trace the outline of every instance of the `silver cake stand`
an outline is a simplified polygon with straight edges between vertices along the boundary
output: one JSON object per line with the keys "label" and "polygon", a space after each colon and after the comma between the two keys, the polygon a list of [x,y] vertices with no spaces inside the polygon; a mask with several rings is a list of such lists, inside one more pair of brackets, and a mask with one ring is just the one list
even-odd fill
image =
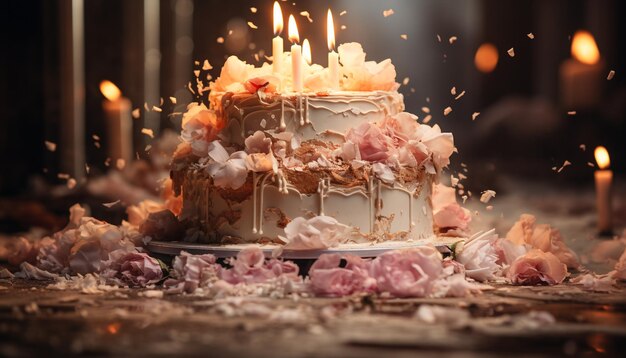
{"label": "silver cake stand", "polygon": [[332,248],[320,250],[285,250],[279,251],[281,246],[276,244],[242,244],[220,245],[200,244],[196,243],[155,241],[148,243],[147,248],[151,253],[172,256],[178,255],[183,251],[193,254],[211,254],[218,258],[227,258],[236,256],[242,250],[249,247],[259,247],[264,253],[266,257],[270,257],[274,256],[274,252],[279,252],[278,257],[289,259],[315,259],[324,254],[338,254],[342,255],[347,254],[356,255],[362,257],[376,257],[387,251],[398,249],[415,247],[432,244],[443,254],[451,253],[451,248],[454,244],[465,240],[465,238],[455,237],[439,237],[431,240],[421,240],[417,242],[403,241],[391,241],[380,243],[344,244]]}

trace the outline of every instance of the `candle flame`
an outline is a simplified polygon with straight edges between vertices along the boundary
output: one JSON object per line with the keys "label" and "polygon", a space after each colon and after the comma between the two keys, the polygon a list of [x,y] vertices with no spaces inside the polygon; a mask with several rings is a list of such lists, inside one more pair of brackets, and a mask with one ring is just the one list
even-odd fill
{"label": "candle flame", "polygon": [[304,39],[302,47],[302,53],[305,60],[308,65],[311,65],[312,63],[312,57],[310,44],[308,40],[309,39]]}
{"label": "candle flame", "polygon": [[332,13],[330,9],[328,9],[327,18],[327,39],[328,47],[329,51],[333,51],[335,47],[335,34],[333,18]]}
{"label": "candle flame", "polygon": [[599,146],[595,148],[594,155],[599,168],[601,169],[605,169],[609,167],[610,163],[610,159],[609,154],[606,148],[602,146]]}
{"label": "candle flame", "polygon": [[274,2],[273,11],[273,23],[274,35],[278,37],[281,33],[283,29],[283,17],[281,8],[277,0]]}
{"label": "candle flame", "polygon": [[477,69],[481,72],[485,73],[489,73],[493,71],[497,65],[499,57],[497,48],[493,44],[489,43],[485,43],[480,46],[476,52],[474,61]]}
{"label": "candle flame", "polygon": [[573,57],[580,62],[591,65],[598,63],[600,56],[599,50],[596,44],[594,37],[587,31],[581,30],[576,32],[572,41],[571,48],[571,52]]}
{"label": "candle flame", "polygon": [[293,15],[289,15],[288,26],[288,35],[290,42],[294,43],[298,43],[299,41],[299,35],[297,25],[295,21],[295,19]]}
{"label": "candle flame", "polygon": [[113,83],[111,81],[105,80],[100,83],[100,90],[104,97],[108,99],[109,101],[113,101],[119,99],[121,96],[121,92],[119,88]]}

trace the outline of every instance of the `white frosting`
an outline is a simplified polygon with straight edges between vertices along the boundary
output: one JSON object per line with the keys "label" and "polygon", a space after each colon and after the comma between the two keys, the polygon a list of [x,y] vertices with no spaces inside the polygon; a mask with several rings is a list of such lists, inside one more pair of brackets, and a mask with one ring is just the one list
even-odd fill
{"label": "white frosting", "polygon": [[286,131],[296,133],[304,140],[313,139],[319,139],[337,142],[342,139],[336,135],[345,133],[349,129],[355,127],[364,122],[381,122],[386,116],[401,113],[404,109],[403,96],[397,92],[383,92],[334,92],[328,95],[320,96],[309,94],[282,94],[262,98],[258,95],[244,94],[216,96],[212,106],[218,105],[217,101],[221,100],[220,105],[226,119],[226,127],[223,131],[225,139],[235,143],[242,144],[244,138],[259,130],[264,131]]}

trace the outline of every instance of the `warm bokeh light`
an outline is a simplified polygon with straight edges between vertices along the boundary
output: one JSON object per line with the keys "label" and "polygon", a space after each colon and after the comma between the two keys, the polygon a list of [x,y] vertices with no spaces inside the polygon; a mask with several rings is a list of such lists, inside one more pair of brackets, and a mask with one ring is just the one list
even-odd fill
{"label": "warm bokeh light", "polygon": [[571,46],[571,52],[573,57],[580,62],[590,65],[598,63],[600,59],[600,54],[594,38],[588,31],[581,30],[576,32],[573,38]]}
{"label": "warm bokeh light", "polygon": [[311,65],[312,63],[312,57],[310,44],[308,40],[309,39],[304,39],[302,47],[302,53],[305,60],[308,65]]}
{"label": "warm bokeh light", "polygon": [[283,28],[283,17],[280,5],[277,1],[274,2],[273,11],[273,25],[274,35],[277,36],[282,32]]}
{"label": "warm bokeh light", "polygon": [[602,146],[599,146],[595,148],[594,155],[599,168],[601,169],[605,169],[609,167],[610,163],[610,159],[609,154],[606,148]]}
{"label": "warm bokeh light", "polygon": [[327,42],[329,51],[333,51],[335,47],[335,34],[333,18],[332,13],[330,9],[328,9],[327,18]]}
{"label": "warm bokeh light", "polygon": [[121,92],[119,88],[113,83],[111,81],[105,80],[100,83],[100,90],[104,97],[111,101],[118,100],[121,96]]}
{"label": "warm bokeh light", "polygon": [[297,26],[295,19],[293,15],[289,15],[288,26],[288,35],[290,42],[294,43],[298,43],[299,41],[299,34]]}
{"label": "warm bokeh light", "polygon": [[489,73],[493,71],[496,67],[498,63],[499,58],[498,51],[495,45],[489,43],[485,43],[480,46],[476,52],[474,61],[477,69],[481,72],[485,73]]}

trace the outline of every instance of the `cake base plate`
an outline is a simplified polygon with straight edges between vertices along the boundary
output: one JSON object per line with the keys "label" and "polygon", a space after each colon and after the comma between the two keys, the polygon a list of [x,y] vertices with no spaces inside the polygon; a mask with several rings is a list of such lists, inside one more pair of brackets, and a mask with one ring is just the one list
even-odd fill
{"label": "cake base plate", "polygon": [[[364,257],[376,257],[387,251],[398,249],[415,247],[432,244],[443,254],[451,253],[450,248],[453,244],[466,240],[466,238],[458,237],[439,237],[428,240],[422,240],[414,242],[400,241],[390,241],[376,244],[368,243],[360,243],[342,244],[332,248],[327,249],[305,250],[282,250],[277,257],[288,259],[315,259],[324,254],[349,254]],[[227,258],[236,256],[241,250],[251,247],[258,247],[263,251],[266,257],[271,257],[280,249],[282,245],[272,244],[240,244],[218,245],[178,242],[151,241],[146,248],[153,254],[170,255],[172,256],[179,255],[182,250],[194,254],[211,254],[219,258]]]}

